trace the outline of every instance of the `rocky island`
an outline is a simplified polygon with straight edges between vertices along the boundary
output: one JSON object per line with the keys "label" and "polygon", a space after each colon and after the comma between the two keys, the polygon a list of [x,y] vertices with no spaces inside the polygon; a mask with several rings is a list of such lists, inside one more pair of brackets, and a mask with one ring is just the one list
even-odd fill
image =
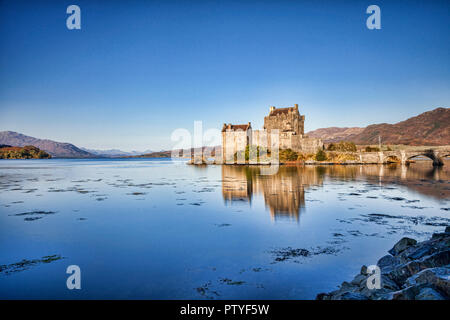
{"label": "rocky island", "polygon": [[5,145],[0,145],[0,159],[46,159],[51,158],[51,155],[44,151],[36,147],[32,146],[27,146],[21,147]]}

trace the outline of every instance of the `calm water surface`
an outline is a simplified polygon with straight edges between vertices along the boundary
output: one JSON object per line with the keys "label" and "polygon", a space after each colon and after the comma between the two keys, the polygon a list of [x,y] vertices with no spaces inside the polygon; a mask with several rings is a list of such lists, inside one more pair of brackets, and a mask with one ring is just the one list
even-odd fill
{"label": "calm water surface", "polygon": [[[257,167],[233,166],[190,166],[181,161],[172,161],[168,159],[72,160],[1,160],[0,165],[0,299],[33,298],[90,299],[314,299],[317,293],[332,290],[344,280],[351,280],[363,264],[375,264],[403,235],[423,240],[450,223],[450,202],[449,161],[443,168],[433,169],[429,161],[420,161],[407,167],[395,166],[367,166],[283,167],[273,176],[261,176]],[[70,265],[80,265],[82,275],[81,290],[68,290],[66,286],[66,268]]]}

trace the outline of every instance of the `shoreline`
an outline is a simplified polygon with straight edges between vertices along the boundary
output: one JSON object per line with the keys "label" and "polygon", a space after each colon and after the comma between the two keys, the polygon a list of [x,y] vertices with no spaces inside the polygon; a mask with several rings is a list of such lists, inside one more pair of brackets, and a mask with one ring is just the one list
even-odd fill
{"label": "shoreline", "polygon": [[389,254],[379,259],[377,263],[379,269],[380,279],[379,286],[369,290],[369,284],[373,284],[374,274],[369,271],[367,266],[363,265],[359,274],[354,277],[350,282],[344,281],[337,290],[327,293],[320,293],[316,296],[316,300],[450,300],[450,225],[441,233],[434,233],[429,240],[418,242],[414,239],[404,237],[395,244],[393,248],[389,250]]}
{"label": "shoreline", "polygon": [[[276,163],[208,163],[204,162],[200,163],[192,163],[192,159],[186,163],[189,165],[214,165],[237,166],[269,166],[277,164],[283,166],[320,166],[325,165],[323,166],[346,165],[405,165],[409,165],[417,161],[409,161],[404,164],[397,162],[385,162],[381,163],[377,162],[336,162],[322,161],[324,162],[316,161],[308,161],[302,162],[292,161],[288,161]],[[427,161],[426,159],[422,161]]]}

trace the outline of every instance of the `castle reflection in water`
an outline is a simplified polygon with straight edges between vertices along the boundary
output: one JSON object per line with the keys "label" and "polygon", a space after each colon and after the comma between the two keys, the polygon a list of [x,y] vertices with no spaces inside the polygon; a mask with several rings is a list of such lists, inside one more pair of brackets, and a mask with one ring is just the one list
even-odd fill
{"label": "castle reflection in water", "polygon": [[226,205],[245,202],[251,204],[253,196],[259,194],[263,195],[266,207],[269,209],[272,220],[285,219],[298,221],[302,211],[305,207],[305,190],[315,186],[322,186],[327,179],[342,181],[366,181],[380,185],[389,184],[401,184],[419,193],[438,199],[444,199],[450,196],[448,184],[449,178],[448,170],[441,168],[433,168],[428,160],[409,166],[394,165],[384,166],[374,165],[356,166],[280,166],[278,172],[272,175],[261,175],[259,166],[222,165],[222,194]]}

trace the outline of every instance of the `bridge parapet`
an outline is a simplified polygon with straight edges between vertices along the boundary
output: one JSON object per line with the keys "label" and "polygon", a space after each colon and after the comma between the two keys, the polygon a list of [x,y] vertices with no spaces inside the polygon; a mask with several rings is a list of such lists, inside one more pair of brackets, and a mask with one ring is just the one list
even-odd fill
{"label": "bridge parapet", "polygon": [[442,166],[444,163],[443,158],[450,156],[450,148],[437,147],[436,149],[433,148],[413,150],[399,150],[391,151],[369,152],[360,152],[359,155],[360,161],[363,163],[384,164],[392,161],[396,161],[400,162],[404,164],[409,160],[416,157],[420,156],[424,156],[430,158],[433,162],[433,166]]}

